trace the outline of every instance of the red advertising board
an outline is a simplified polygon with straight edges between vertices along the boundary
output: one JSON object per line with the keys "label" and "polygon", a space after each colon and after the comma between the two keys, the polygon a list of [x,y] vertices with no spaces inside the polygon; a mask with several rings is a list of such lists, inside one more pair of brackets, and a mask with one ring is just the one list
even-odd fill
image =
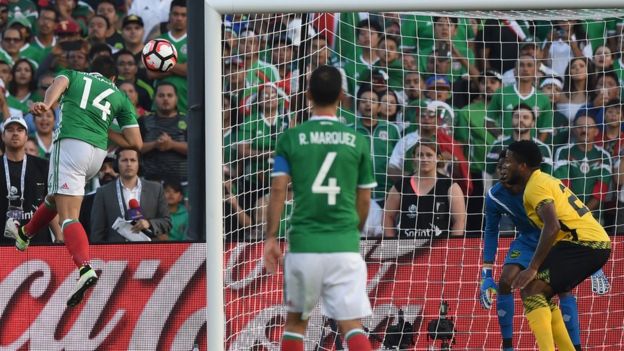
{"label": "red advertising board", "polygon": [[[21,254],[11,247],[0,248],[0,350],[191,350],[197,342],[199,350],[205,350],[205,308],[206,303],[205,248],[204,244],[138,244],[92,246],[93,265],[101,272],[101,279],[82,304],[72,309],[66,308],[65,301],[78,276],[63,246],[36,246]],[[363,241],[362,250],[368,264],[369,276],[368,288],[375,315],[365,321],[375,346],[380,348],[387,326],[395,323],[399,309],[404,311],[406,320],[415,325],[415,350],[427,350],[432,345],[441,346],[427,338],[427,322],[438,317],[439,302],[446,300],[449,304],[449,316],[455,321],[456,337],[452,349],[500,350],[500,336],[494,310],[482,310],[476,298],[480,263],[481,239],[455,239],[435,242],[432,247],[427,241],[409,240]],[[278,350],[285,312],[281,304],[282,275],[266,275],[261,261],[262,243],[226,244],[224,279],[226,283],[226,346],[228,350]],[[605,270],[612,283],[611,294],[604,296],[592,295],[589,282],[583,283],[576,291],[580,310],[583,345],[585,350],[624,350],[624,286],[622,238],[614,241],[614,252]],[[336,349],[331,328],[316,310],[312,315],[307,337],[309,351],[319,344],[326,349]],[[522,305],[517,301],[515,318],[518,349],[533,350],[535,345],[522,314]],[[510,240],[502,240],[503,248]]]}

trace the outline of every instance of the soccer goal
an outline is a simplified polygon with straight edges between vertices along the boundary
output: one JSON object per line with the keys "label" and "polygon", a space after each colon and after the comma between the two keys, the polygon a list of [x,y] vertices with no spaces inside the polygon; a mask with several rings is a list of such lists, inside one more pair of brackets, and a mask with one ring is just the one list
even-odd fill
{"label": "soccer goal", "polygon": [[[368,291],[374,314],[363,322],[375,349],[428,350],[501,350],[501,335],[495,305],[488,311],[479,304],[479,285],[483,260],[486,193],[497,181],[498,152],[514,140],[533,139],[540,145],[544,159],[542,170],[565,181],[612,236],[613,254],[604,268],[611,289],[605,294],[594,293],[589,279],[572,291],[577,298],[581,344],[584,350],[624,350],[624,302],[623,243],[624,223],[624,164],[620,164],[624,109],[624,12],[619,1],[540,1],[536,0],[411,2],[405,1],[227,1],[207,0],[205,10],[206,203],[207,343],[209,350],[278,350],[287,311],[282,303],[283,275],[268,275],[263,266],[263,226],[266,220],[273,152],[280,132],[308,120],[310,111],[305,95],[309,74],[321,64],[338,66],[342,74],[344,93],[337,117],[369,138],[377,186],[373,193],[373,204],[360,246],[368,267]],[[346,350],[334,321],[324,317],[318,307],[311,317],[305,341],[307,350]],[[536,344],[526,321],[518,292],[514,292],[513,342],[516,350],[534,350]],[[516,230],[509,216],[502,216],[493,277],[498,278]],[[424,192],[413,191],[413,205],[402,192],[396,210],[389,211],[388,195],[407,177],[422,181]],[[428,174],[413,151],[417,141],[429,139],[437,143],[435,166]],[[290,214],[295,204],[289,192],[279,234],[287,239]],[[461,190],[463,206],[450,205],[448,186],[455,182]],[[413,223],[411,228],[400,227],[399,223]]]}

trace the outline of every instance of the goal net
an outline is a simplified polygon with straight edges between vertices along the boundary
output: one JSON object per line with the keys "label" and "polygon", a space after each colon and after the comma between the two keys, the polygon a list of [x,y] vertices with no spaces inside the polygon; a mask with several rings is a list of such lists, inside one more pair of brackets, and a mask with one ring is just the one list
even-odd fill
{"label": "goal net", "polygon": [[[329,64],[341,69],[344,93],[338,113],[340,120],[369,139],[376,181],[368,223],[362,235],[361,250],[369,268],[367,289],[374,313],[363,321],[375,349],[429,350],[449,348],[467,350],[501,350],[501,337],[495,305],[488,311],[479,304],[479,282],[483,260],[486,193],[498,180],[497,164],[500,151],[514,140],[531,139],[538,143],[544,158],[542,169],[565,182],[612,236],[613,252],[604,269],[611,288],[604,296],[593,293],[589,279],[573,290],[578,302],[581,344],[584,350],[624,350],[624,285],[622,237],[624,226],[623,154],[624,11],[595,9],[567,11],[356,13],[289,13],[225,15],[222,35],[224,218],[226,349],[231,350],[278,350],[286,315],[282,299],[283,274],[267,275],[262,258],[272,162],[277,139],[282,132],[308,120],[311,111],[305,95],[309,75],[318,65]],[[318,307],[312,315],[305,339],[306,350],[338,350],[347,348],[333,321],[325,318]],[[534,350],[536,344],[527,324],[518,292],[514,292],[513,342],[516,350]],[[503,215],[500,219],[494,277],[498,279],[511,242],[517,234],[511,216]],[[296,205],[289,190],[279,232],[280,237],[287,237],[289,217]],[[423,149],[433,149],[433,164]],[[427,331],[431,321],[439,330]]]}

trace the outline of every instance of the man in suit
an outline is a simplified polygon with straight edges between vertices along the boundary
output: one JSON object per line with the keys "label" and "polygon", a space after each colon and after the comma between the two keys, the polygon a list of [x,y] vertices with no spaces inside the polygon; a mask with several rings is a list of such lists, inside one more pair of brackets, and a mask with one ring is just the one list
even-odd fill
{"label": "man in suit", "polygon": [[147,233],[157,240],[165,240],[172,225],[163,188],[160,183],[138,178],[140,154],[135,149],[122,149],[117,150],[117,160],[119,175],[118,179],[98,188],[93,204],[91,215],[91,228],[90,239],[92,243],[103,242],[122,242],[127,240],[111,227],[118,217],[129,220],[128,214],[129,202],[133,199],[137,200],[141,207],[143,218],[135,221],[131,231],[136,233],[140,232]]}

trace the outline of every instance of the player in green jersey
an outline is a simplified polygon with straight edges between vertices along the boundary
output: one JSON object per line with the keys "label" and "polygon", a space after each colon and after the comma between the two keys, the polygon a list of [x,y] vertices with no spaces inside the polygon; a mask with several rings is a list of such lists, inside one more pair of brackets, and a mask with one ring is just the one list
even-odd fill
{"label": "player in green jersey", "polygon": [[[86,182],[97,174],[107,154],[108,138],[122,147],[140,149],[142,142],[134,108],[125,94],[116,88],[114,83],[117,73],[115,64],[111,58],[102,56],[95,59],[92,64],[93,72],[89,73],[68,70],[60,72],[46,92],[44,101],[33,104],[32,109],[33,114],[40,115],[51,109],[61,96],[61,110],[59,127],[54,138],[48,178],[49,187],[47,197],[34,214],[30,222],[23,227],[19,227],[19,222],[7,220],[5,228],[5,236],[15,237],[17,250],[23,251],[28,247],[31,236],[49,223],[58,214],[62,227],[66,246],[75,264],[80,270],[80,277],[72,294],[67,302],[68,306],[74,306],[81,301],[86,290],[95,284],[98,278],[95,270],[89,266],[89,246],[86,232],[78,220]],[[108,130],[115,118],[122,129],[122,134]],[[134,229],[138,231],[145,229],[145,221],[138,221]]]}
{"label": "player in green jersey", "polygon": [[304,350],[303,339],[310,314],[321,297],[324,315],[337,321],[350,350],[371,350],[370,342],[363,331],[360,319],[372,313],[366,290],[366,265],[359,252],[359,238],[368,214],[372,189],[377,185],[373,174],[369,144],[363,136],[341,123],[335,115],[341,94],[341,74],[335,67],[321,66],[312,73],[307,94],[313,108],[310,120],[283,133],[278,140],[277,144],[268,212],[267,238],[265,242],[265,262],[268,272],[275,273],[283,255],[276,239],[288,184],[292,180],[295,206],[290,220],[291,228],[287,234],[289,249],[284,259],[285,301],[289,309],[281,349],[285,351]]}

